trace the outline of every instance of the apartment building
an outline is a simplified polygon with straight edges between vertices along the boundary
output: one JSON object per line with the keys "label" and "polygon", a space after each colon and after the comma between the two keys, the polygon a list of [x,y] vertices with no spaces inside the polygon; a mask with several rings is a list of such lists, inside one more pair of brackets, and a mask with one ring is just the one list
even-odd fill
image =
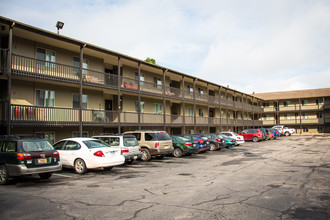
{"label": "apartment building", "polygon": [[319,133],[330,132],[330,88],[323,89],[315,89],[291,91],[279,92],[263,93],[255,94],[255,96],[264,100],[263,104],[264,112],[262,115],[262,120],[265,127],[281,124],[295,128],[297,134],[310,133]]}
{"label": "apartment building", "polygon": [[189,75],[90,44],[24,24],[4,17],[0,17],[0,125],[2,134],[33,134],[47,138],[52,142],[68,136],[90,136],[102,133],[117,133],[137,129],[160,129],[172,134],[188,133],[219,132],[223,130],[239,131],[245,128],[262,126],[261,116],[263,111],[262,106],[262,99]]}

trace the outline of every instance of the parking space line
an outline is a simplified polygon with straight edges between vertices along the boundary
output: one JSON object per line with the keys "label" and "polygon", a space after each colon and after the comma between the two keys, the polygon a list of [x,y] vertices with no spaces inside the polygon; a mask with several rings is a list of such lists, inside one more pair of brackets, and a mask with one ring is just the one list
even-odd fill
{"label": "parking space line", "polygon": [[57,174],[53,173],[53,175],[64,177],[72,177],[72,176],[60,174]]}

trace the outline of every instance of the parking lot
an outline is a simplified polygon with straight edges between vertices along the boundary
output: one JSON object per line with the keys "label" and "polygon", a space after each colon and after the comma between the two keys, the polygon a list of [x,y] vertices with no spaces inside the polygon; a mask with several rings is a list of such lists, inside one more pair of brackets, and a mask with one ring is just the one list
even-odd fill
{"label": "parking lot", "polygon": [[330,219],[330,135],[305,135],[284,137],[274,140],[255,143],[249,142],[237,147],[180,158],[166,157],[161,160],[152,159],[148,162],[137,161],[133,164],[116,167],[112,171],[96,170],[90,171],[84,175],[75,174],[73,170],[66,169],[59,173],[54,174],[49,180],[42,180],[37,176],[33,176],[11,180],[8,185],[0,186],[0,219],[7,219]]}

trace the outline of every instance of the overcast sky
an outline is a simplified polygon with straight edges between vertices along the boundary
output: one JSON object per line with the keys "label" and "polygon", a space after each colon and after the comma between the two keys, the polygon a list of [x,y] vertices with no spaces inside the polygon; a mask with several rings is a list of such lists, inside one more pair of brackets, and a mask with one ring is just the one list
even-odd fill
{"label": "overcast sky", "polygon": [[43,0],[0,0],[0,15],[15,20],[50,31],[56,32],[55,24],[59,20],[66,23],[60,34],[140,59],[148,57],[154,58],[159,65],[215,83],[248,93],[320,88],[330,88],[330,0],[324,0],[174,0],[56,0],[51,1]]}

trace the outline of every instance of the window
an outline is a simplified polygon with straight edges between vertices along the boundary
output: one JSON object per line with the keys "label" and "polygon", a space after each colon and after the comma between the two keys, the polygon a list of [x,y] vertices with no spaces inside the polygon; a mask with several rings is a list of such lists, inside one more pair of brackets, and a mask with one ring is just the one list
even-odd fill
{"label": "window", "polygon": [[323,133],[324,131],[323,127],[322,126],[318,126],[320,127],[317,127],[317,129],[319,133]]}
{"label": "window", "polygon": [[[80,103],[79,99],[80,101],[79,96],[81,95],[77,94],[73,94],[73,108],[78,109],[80,108]],[[87,95],[82,95],[82,109],[87,109]]]}
{"label": "window", "polygon": [[37,59],[37,64],[42,65],[44,65],[48,67],[55,67],[55,63],[54,65],[55,59],[55,51],[43,49],[41,48],[37,48],[37,53],[36,57]]}
{"label": "window", "polygon": [[162,88],[162,83],[161,78],[157,77],[154,77],[154,82],[153,86],[157,88]]}
{"label": "window", "polygon": [[[140,85],[144,85],[144,74],[142,73],[140,73]],[[135,72],[135,82],[138,83],[138,72]]]}
{"label": "window", "polygon": [[118,137],[111,137],[110,140],[110,146],[119,146],[120,142],[120,138]]}
{"label": "window", "polygon": [[162,104],[154,104],[154,114],[162,114]]}
{"label": "window", "polygon": [[316,105],[322,105],[323,104],[323,100],[324,99],[320,98],[316,100]]}
{"label": "window", "polygon": [[203,89],[199,88],[198,89],[198,93],[202,95],[203,95]]}
{"label": "window", "polygon": [[309,127],[303,127],[303,132],[309,132]]}
{"label": "window", "polygon": [[[80,137],[80,136],[79,131],[73,131],[72,133],[72,137]],[[88,132],[86,131],[82,131],[82,136],[81,137],[88,137]]]}
{"label": "window", "polygon": [[317,118],[323,118],[323,114],[321,113],[317,113]]}
{"label": "window", "polygon": [[188,108],[188,116],[193,116],[194,114],[193,108]]}
{"label": "window", "polygon": [[308,105],[308,101],[306,100],[302,100],[301,103],[302,101],[302,106],[304,106]]}
{"label": "window", "polygon": [[284,106],[285,107],[291,106],[289,105],[291,104],[290,101],[285,101],[283,102]]}
{"label": "window", "polygon": [[[73,60],[73,66],[75,67],[74,70],[75,72],[79,73],[80,65],[80,58],[76,57],[74,57]],[[82,72],[83,74],[87,74],[88,65],[88,61],[87,59],[83,59],[83,63],[82,68],[83,68]]]}
{"label": "window", "polygon": [[203,109],[199,109],[199,116],[202,117],[204,116],[204,112]]}
{"label": "window", "polygon": [[54,144],[55,142],[55,133],[53,132],[37,132],[35,133],[36,137],[46,139],[49,143]]}
{"label": "window", "polygon": [[304,113],[302,114],[303,118],[304,119],[308,119],[308,114]]}
{"label": "window", "polygon": [[[144,102],[140,102],[140,113],[144,113]],[[135,111],[138,112],[139,112],[139,103],[137,100],[135,103]]]}
{"label": "window", "polygon": [[189,85],[188,84],[187,89],[188,93],[193,93],[193,88]]}
{"label": "window", "polygon": [[270,116],[268,115],[267,114],[264,118],[264,120],[270,120]]}
{"label": "window", "polygon": [[14,141],[5,141],[3,144],[2,148],[2,152],[16,152],[17,150],[17,143]]}
{"label": "window", "polygon": [[54,91],[42,90],[36,90],[36,105],[39,106],[50,107],[54,107],[55,92]]}
{"label": "window", "polygon": [[[269,107],[269,103],[263,103],[263,107]],[[249,104],[250,104],[250,103],[249,102]]]}
{"label": "window", "polygon": [[77,143],[73,141],[67,141],[63,150],[77,150],[81,148],[80,144]]}

